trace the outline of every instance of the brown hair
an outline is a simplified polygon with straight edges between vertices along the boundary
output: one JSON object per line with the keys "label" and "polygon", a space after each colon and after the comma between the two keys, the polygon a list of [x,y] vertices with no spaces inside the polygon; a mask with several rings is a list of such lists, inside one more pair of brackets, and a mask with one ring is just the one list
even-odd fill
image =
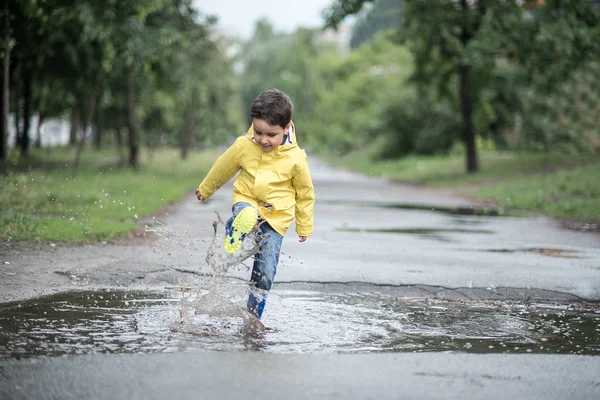
{"label": "brown hair", "polygon": [[262,119],[270,125],[277,125],[284,128],[290,123],[293,109],[293,105],[289,97],[283,92],[277,89],[271,89],[263,92],[252,102],[250,113],[252,118]]}

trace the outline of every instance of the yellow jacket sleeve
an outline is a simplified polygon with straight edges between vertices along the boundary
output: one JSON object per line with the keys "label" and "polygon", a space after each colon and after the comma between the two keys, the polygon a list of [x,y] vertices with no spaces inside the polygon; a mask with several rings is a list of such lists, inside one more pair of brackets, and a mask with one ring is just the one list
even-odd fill
{"label": "yellow jacket sleeve", "polygon": [[205,199],[209,198],[222,186],[226,183],[240,170],[241,166],[239,160],[240,152],[238,148],[240,139],[238,139],[218,158],[203,181],[199,186],[200,193]]}
{"label": "yellow jacket sleeve", "polygon": [[296,204],[295,209],[296,227],[296,231],[299,236],[309,236],[313,233],[314,225],[314,206],[315,198],[314,189],[308,166],[307,160],[305,155],[303,162],[297,166],[296,174],[293,176],[292,183],[296,192]]}

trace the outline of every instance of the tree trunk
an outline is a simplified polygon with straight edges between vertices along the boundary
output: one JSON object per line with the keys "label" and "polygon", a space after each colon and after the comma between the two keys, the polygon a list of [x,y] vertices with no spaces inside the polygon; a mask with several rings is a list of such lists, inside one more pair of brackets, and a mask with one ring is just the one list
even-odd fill
{"label": "tree trunk", "polygon": [[78,146],[75,160],[72,167],[72,176],[75,177],[77,172],[85,142],[86,137],[90,129],[94,114],[98,95],[100,89],[102,78],[102,70],[100,66],[95,77],[95,83],[91,93],[86,117],[84,121],[84,127],[82,134],[81,139]]}
{"label": "tree trunk", "polygon": [[3,4],[4,12],[2,23],[2,37],[4,57],[2,63],[2,71],[0,81],[0,103],[1,107],[0,111],[1,115],[0,137],[0,172],[7,175],[9,166],[8,135],[9,94],[9,67],[10,63],[9,24],[9,4],[10,0],[4,0]]}
{"label": "tree trunk", "polygon": [[128,143],[130,152],[129,157],[129,164],[132,168],[137,169],[139,165],[138,152],[139,154],[139,141],[137,136],[137,132],[135,116],[135,104],[134,93],[135,87],[134,83],[135,78],[133,68],[131,66],[126,73],[126,88],[127,92],[126,96],[127,104],[126,108],[128,133]]}
{"label": "tree trunk", "polygon": [[77,134],[78,126],[80,121],[79,102],[76,100],[75,104],[72,106],[71,111],[70,125],[69,142],[69,147],[74,147],[77,142]]}
{"label": "tree trunk", "polygon": [[127,165],[127,150],[125,146],[123,138],[127,134],[125,125],[123,123],[118,129],[115,133],[116,133],[117,137],[117,147],[119,158],[119,164],[124,166]]}
{"label": "tree trunk", "polygon": [[[117,113],[117,116],[109,118],[114,131],[114,138],[116,145],[116,149],[119,156],[119,162],[121,165],[125,165],[125,157],[123,153],[123,130],[125,125],[123,119],[126,114],[125,108],[123,108],[121,113]],[[111,115],[113,114],[111,111]]]}
{"label": "tree trunk", "polygon": [[[466,172],[473,173],[479,169],[473,122],[472,116],[473,110],[470,81],[470,66],[465,64],[461,59],[459,69],[459,88],[463,121],[463,130],[462,135],[463,141],[466,151]],[[461,40],[464,50],[472,37],[467,25],[468,15],[468,7],[467,0],[461,0],[461,6],[464,17],[464,23],[462,27]]]}
{"label": "tree trunk", "polygon": [[95,114],[95,134],[96,132],[94,139],[94,148],[99,151],[102,147],[102,130],[100,125],[101,121],[101,114],[99,109]]}
{"label": "tree trunk", "polygon": [[501,124],[497,117],[489,126],[492,138],[494,142],[495,148],[498,150],[508,150],[508,145],[506,140],[501,130]]}
{"label": "tree trunk", "polygon": [[182,133],[180,155],[181,159],[184,160],[187,158],[190,147],[191,147],[193,130],[193,117],[194,119],[192,103],[190,104],[185,111],[184,117],[185,119],[184,129]]}
{"label": "tree trunk", "polygon": [[121,129],[121,125],[118,125],[114,127],[114,128],[116,147],[120,150],[123,145],[122,140]]}
{"label": "tree trunk", "polygon": [[122,131],[122,125],[119,124],[114,127],[114,131],[115,137],[116,146],[120,153],[123,146]]}
{"label": "tree trunk", "polygon": [[155,107],[151,113],[149,117],[149,125],[148,123],[149,128],[145,131],[147,139],[147,145],[149,149],[148,156],[149,154],[149,161],[153,161],[156,149],[158,147],[159,137],[159,133],[153,128],[157,126],[160,118],[160,113]]}
{"label": "tree trunk", "polygon": [[16,148],[20,148],[22,139],[21,136],[21,111],[20,96],[18,95],[18,91],[15,90],[16,95],[14,99],[14,127],[15,131],[14,146]]}
{"label": "tree trunk", "polygon": [[43,114],[40,114],[38,120],[36,132],[36,137],[34,145],[37,148],[41,148],[41,136],[42,132],[41,132],[45,117]]}
{"label": "tree trunk", "polygon": [[478,171],[478,161],[475,137],[474,128],[472,118],[472,102],[470,86],[470,66],[466,65],[460,65],[460,92],[463,123],[463,140],[466,151],[466,170],[470,173]]}
{"label": "tree trunk", "polygon": [[30,128],[31,120],[31,112],[32,90],[31,91],[32,76],[30,72],[27,71],[23,73],[23,129],[20,143],[21,153],[22,156],[26,157],[28,153],[30,142],[29,132]]}

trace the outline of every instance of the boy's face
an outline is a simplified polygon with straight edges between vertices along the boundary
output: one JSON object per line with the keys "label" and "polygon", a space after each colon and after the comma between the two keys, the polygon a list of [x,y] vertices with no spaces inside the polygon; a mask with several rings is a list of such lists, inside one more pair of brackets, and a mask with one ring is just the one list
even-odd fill
{"label": "boy's face", "polygon": [[275,149],[282,144],[284,135],[289,128],[289,124],[284,128],[278,125],[270,125],[265,121],[261,119],[253,118],[254,136],[255,141],[265,152],[269,152]]}

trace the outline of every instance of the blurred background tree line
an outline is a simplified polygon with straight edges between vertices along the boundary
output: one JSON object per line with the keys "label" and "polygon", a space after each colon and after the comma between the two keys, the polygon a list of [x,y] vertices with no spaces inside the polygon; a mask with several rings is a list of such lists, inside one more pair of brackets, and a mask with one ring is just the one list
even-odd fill
{"label": "blurred background tree line", "polygon": [[[140,147],[177,146],[184,159],[190,150],[229,142],[248,128],[248,106],[260,91],[276,87],[288,92],[294,103],[294,120],[298,126],[301,145],[316,154],[339,154],[366,151],[373,160],[398,158],[411,154],[464,153],[466,170],[473,172],[479,169],[479,151],[486,146],[498,150],[561,151],[575,153],[600,152],[600,2],[585,0],[334,0],[324,14],[324,26],[335,29],[350,15],[355,19],[348,47],[341,45],[321,29],[301,29],[289,34],[276,32],[268,21],[258,21],[252,38],[242,42],[217,34],[214,19],[193,8],[190,0],[1,0],[2,70],[0,82],[2,111],[0,154],[4,172],[10,169],[11,153],[26,158],[30,146],[39,146],[42,123],[53,118],[67,119],[71,125],[69,144],[79,150],[72,166],[75,174],[83,146],[116,146],[128,166],[138,167]],[[14,143],[9,143],[9,119],[16,132]],[[30,127],[36,114],[36,127]]]}
{"label": "blurred background tree line", "polygon": [[[97,149],[115,143],[119,150],[125,149],[124,160],[132,167],[138,167],[140,147],[179,146],[184,159],[189,149],[198,144],[210,143],[231,132],[240,130],[240,119],[235,105],[238,99],[232,59],[225,54],[227,43],[213,38],[214,19],[203,15],[193,8],[191,0],[2,0],[2,48],[3,72],[1,82],[2,94],[2,134],[1,151],[4,169],[9,168],[8,115],[16,131],[14,147],[21,157],[26,157],[31,146],[40,146],[43,122],[53,118],[69,119],[71,128],[68,145],[79,148],[73,166],[75,173],[86,140]],[[38,126],[30,127],[35,114]]]}

